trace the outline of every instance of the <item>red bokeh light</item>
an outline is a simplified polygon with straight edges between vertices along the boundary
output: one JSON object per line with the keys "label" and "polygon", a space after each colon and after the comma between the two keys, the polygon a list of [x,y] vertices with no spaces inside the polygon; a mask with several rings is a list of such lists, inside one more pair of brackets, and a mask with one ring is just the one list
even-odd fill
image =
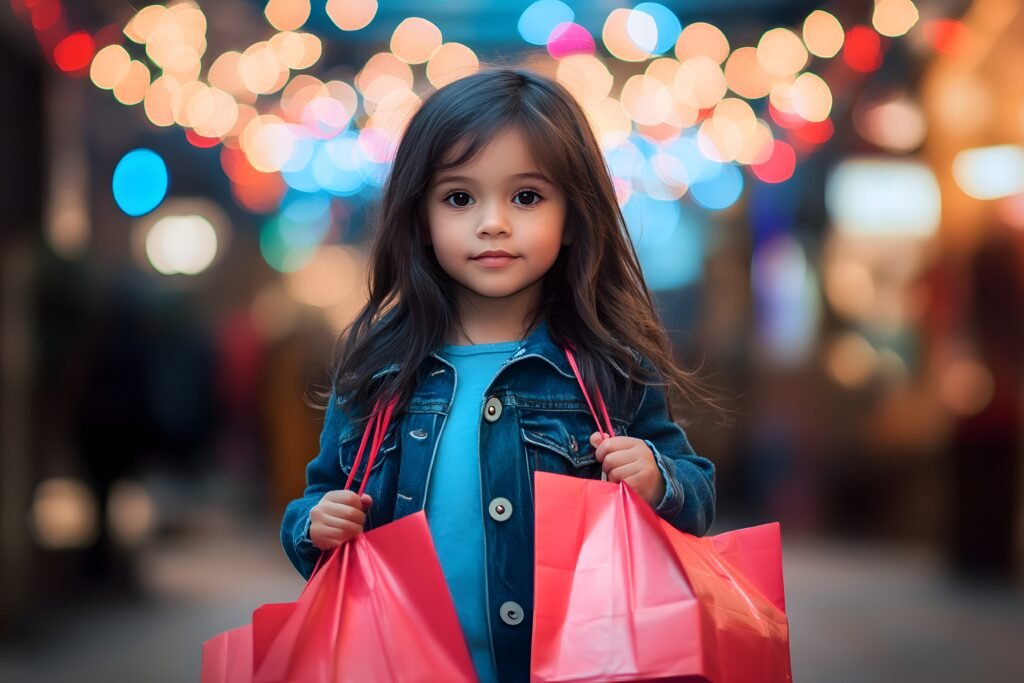
{"label": "red bokeh light", "polygon": [[862,25],[857,25],[847,31],[843,51],[843,61],[853,70],[864,73],[875,71],[881,66],[882,58],[881,40],[879,34],[869,27]]}
{"label": "red bokeh light", "polygon": [[198,148],[209,148],[220,144],[221,140],[215,137],[214,138],[202,136],[191,129],[187,129],[186,132],[186,137],[189,143]]}
{"label": "red bokeh light", "polygon": [[775,184],[784,182],[793,176],[796,164],[796,154],[794,148],[784,141],[775,140],[771,156],[767,161],[750,167],[755,176],[763,182]]}
{"label": "red bokeh light", "polygon": [[88,67],[95,53],[95,43],[91,35],[83,31],[78,31],[67,36],[54,47],[53,56],[55,64],[63,71],[70,73],[79,72]]}
{"label": "red bokeh light", "polygon": [[953,19],[936,19],[926,23],[923,28],[925,39],[937,52],[949,55],[953,55],[965,52],[969,45],[971,38],[970,30],[960,21]]}

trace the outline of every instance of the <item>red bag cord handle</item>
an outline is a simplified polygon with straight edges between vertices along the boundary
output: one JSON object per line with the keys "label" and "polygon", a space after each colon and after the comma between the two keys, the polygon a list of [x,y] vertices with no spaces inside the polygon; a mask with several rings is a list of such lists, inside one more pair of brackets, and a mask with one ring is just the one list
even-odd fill
{"label": "red bag cord handle", "polygon": [[[355,475],[358,470],[368,440],[372,432],[373,437],[364,476],[358,494],[361,498],[368,482],[370,473],[378,455],[393,414],[398,398],[394,396],[383,410],[380,409],[382,401],[378,400],[368,421],[354,462],[344,488],[349,489],[353,483]],[[320,553],[311,575],[315,575],[324,561],[329,552],[325,551]]]}
{"label": "red bag cord handle", "polygon": [[567,347],[564,351],[585,398],[598,430],[605,437],[614,437],[615,433],[599,388],[596,392],[596,397],[597,403],[605,420],[607,431],[603,428],[590,396],[587,390],[583,380],[575,358],[571,350]]}

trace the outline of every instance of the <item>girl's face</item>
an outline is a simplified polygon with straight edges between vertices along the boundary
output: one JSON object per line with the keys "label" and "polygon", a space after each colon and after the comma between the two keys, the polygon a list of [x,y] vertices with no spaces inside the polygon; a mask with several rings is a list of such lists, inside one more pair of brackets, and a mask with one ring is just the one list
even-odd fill
{"label": "girl's face", "polygon": [[[435,172],[426,195],[429,236],[439,263],[455,281],[462,296],[496,298],[517,296],[539,297],[542,278],[554,263],[565,240],[564,231],[566,201],[562,191],[546,177],[531,155],[524,136],[515,128],[497,134],[471,161],[460,166]],[[487,256],[487,252],[502,252],[506,255]]]}

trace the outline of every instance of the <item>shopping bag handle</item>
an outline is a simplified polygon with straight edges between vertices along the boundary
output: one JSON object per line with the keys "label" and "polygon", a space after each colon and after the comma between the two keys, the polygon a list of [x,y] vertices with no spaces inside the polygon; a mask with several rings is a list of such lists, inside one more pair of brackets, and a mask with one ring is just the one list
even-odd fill
{"label": "shopping bag handle", "polygon": [[[362,439],[344,488],[347,490],[351,487],[360,464],[369,438],[373,433],[373,437],[363,479],[358,494],[361,498],[370,477],[370,473],[377,458],[396,405],[398,401],[398,396],[391,398],[385,408],[381,410],[382,399],[378,399],[370,418],[367,422]],[[311,575],[315,575],[331,551],[321,551]]]}
{"label": "shopping bag handle", "polygon": [[606,430],[602,425],[590,396],[585,385],[574,355],[568,347],[564,349],[566,356],[586,400],[590,411],[598,430],[605,438],[614,437],[615,433],[599,387],[596,391],[596,400],[605,421]]}

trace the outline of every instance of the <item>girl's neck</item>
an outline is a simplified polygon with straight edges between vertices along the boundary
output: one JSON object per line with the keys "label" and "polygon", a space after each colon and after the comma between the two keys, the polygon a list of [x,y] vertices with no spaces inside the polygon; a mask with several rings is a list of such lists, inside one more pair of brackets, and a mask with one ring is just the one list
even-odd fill
{"label": "girl's neck", "polygon": [[486,297],[460,287],[457,296],[461,329],[454,329],[447,343],[454,345],[486,344],[522,340],[529,334],[528,323],[539,299],[541,281],[507,297]]}

